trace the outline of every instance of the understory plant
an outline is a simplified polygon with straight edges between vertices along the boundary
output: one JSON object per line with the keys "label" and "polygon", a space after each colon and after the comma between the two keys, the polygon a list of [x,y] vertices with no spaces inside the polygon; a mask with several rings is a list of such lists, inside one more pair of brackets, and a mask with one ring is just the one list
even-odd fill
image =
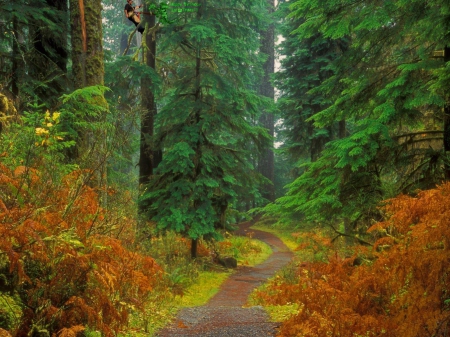
{"label": "understory plant", "polygon": [[328,240],[328,252],[325,261],[316,260],[299,264],[295,269],[295,277],[287,279],[281,275],[275,278],[265,287],[256,292],[255,297],[261,304],[273,306],[294,306],[297,310],[285,317],[278,336],[338,336],[342,337],[367,336],[393,336],[416,337],[431,336],[440,337],[447,336],[450,323],[449,265],[450,211],[450,183],[446,183],[436,188],[420,192],[414,197],[402,195],[387,201],[382,210],[386,216],[386,220],[375,224],[368,231],[373,234],[374,242],[373,247],[363,246],[356,246],[352,257],[346,257],[333,250]]}
{"label": "understory plant", "polygon": [[[1,328],[6,329],[15,336],[45,335],[72,336],[83,331],[96,331],[104,336],[114,336],[128,324],[130,313],[142,312],[151,299],[151,295],[161,278],[162,269],[153,259],[136,249],[134,233],[135,223],[126,207],[119,207],[115,200],[130,201],[125,192],[119,198],[115,189],[111,187],[100,191],[91,181],[92,171],[64,164],[62,149],[72,145],[64,140],[65,134],[58,128],[59,112],[41,114],[31,114],[23,118],[22,125],[11,125],[1,134],[0,197],[0,299],[9,305],[2,312]],[[99,193],[108,195],[108,205],[100,201]]]}

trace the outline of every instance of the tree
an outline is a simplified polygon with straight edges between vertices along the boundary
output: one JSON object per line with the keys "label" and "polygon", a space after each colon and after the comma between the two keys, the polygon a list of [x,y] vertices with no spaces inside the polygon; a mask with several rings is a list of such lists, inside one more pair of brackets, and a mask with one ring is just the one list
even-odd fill
{"label": "tree", "polygon": [[4,2],[0,4],[1,11],[0,15],[2,39],[0,46],[0,61],[1,65],[0,80],[4,91],[8,90],[15,97],[17,107],[20,111],[30,102],[36,102],[43,103],[48,107],[55,103],[56,98],[65,90],[64,82],[67,58],[67,31],[65,26],[67,10],[61,2],[55,1],[34,0],[29,2],[8,3]]}
{"label": "tree", "polygon": [[442,151],[442,131],[433,129],[436,124],[430,121],[429,114],[441,120],[448,75],[444,63],[440,60],[432,59],[433,50],[443,48],[448,41],[448,5],[441,1],[426,4],[420,1],[413,1],[406,4],[400,1],[377,2],[327,1],[297,1],[292,6],[292,17],[304,20],[294,31],[300,43],[320,33],[323,37],[335,41],[351,35],[350,43],[340,57],[327,66],[335,73],[309,92],[313,94],[321,93],[331,99],[330,105],[317,112],[310,118],[316,127],[329,127],[338,121],[347,120],[347,137],[328,142],[323,155],[318,161],[307,166],[308,171],[294,182],[287,197],[280,202],[292,209],[306,213],[311,218],[315,218],[314,213],[321,213],[320,219],[326,219],[326,214],[333,214],[337,222],[348,216],[354,221],[373,218],[375,206],[380,199],[391,196],[399,192],[410,192],[418,188],[429,188],[443,177],[443,161],[447,160]]}
{"label": "tree", "polygon": [[[274,42],[275,42],[273,17],[274,7],[274,0],[267,0],[268,21],[268,27],[266,27],[260,31],[260,43],[261,43],[259,51],[267,56],[267,58],[263,66],[264,73],[259,86],[259,93],[263,96],[268,98],[269,108],[265,107],[259,119],[259,124],[267,129],[269,134],[273,139],[274,135],[274,111],[270,111],[271,107],[273,110],[274,98],[274,88],[271,82],[271,77],[274,73],[275,57],[275,49]],[[259,159],[258,166],[258,172],[262,174],[269,181],[262,186],[261,187],[261,193],[264,198],[270,201],[275,201],[275,188],[274,183],[275,179],[274,172],[274,162],[273,141],[271,146],[263,150]]]}
{"label": "tree", "polygon": [[[149,181],[154,169],[158,166],[162,159],[161,151],[156,151],[153,145],[154,129],[154,121],[157,112],[154,92],[157,90],[152,82],[151,76],[147,74],[141,78],[141,92],[143,112],[141,119],[141,133],[140,148],[139,171],[139,185],[144,187]],[[152,69],[155,77],[156,59],[156,34],[148,31],[152,29],[155,30],[156,17],[152,15],[145,20],[147,27],[144,34],[145,44],[143,52],[145,65]]]}
{"label": "tree", "polygon": [[84,167],[91,169],[94,173],[92,183],[98,187],[104,187],[106,176],[105,130],[101,128],[100,122],[104,122],[108,106],[103,94],[103,89],[98,90],[104,83],[104,58],[102,40],[101,1],[96,0],[70,1],[71,36],[72,54],[72,73],[75,89],[82,89],[89,86],[94,88],[86,95],[82,94],[78,96],[87,106],[87,111],[80,121],[74,121],[81,126],[78,131],[76,160]]}
{"label": "tree", "polygon": [[249,143],[257,144],[267,135],[262,128],[252,126],[251,122],[261,101],[254,92],[247,89],[251,84],[250,68],[258,66],[258,58],[253,54],[257,47],[256,35],[248,23],[257,23],[257,18],[253,11],[259,9],[246,3],[225,1],[209,2],[198,0],[196,13],[186,12],[187,23],[179,29],[175,29],[167,35],[162,49],[176,58],[165,65],[171,72],[172,87],[162,100],[165,104],[157,116],[157,148],[164,149],[164,156],[148,185],[143,198],[150,218],[156,221],[159,230],[173,230],[183,233],[192,240],[192,257],[196,257],[196,242],[203,237],[218,237],[217,228],[220,224],[220,214],[237,199],[236,189],[253,184],[249,178],[253,169],[247,158]]}

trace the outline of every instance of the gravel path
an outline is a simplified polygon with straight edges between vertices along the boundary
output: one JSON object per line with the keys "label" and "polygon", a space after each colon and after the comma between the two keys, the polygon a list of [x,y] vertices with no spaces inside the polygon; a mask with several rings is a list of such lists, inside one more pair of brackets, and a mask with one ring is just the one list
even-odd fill
{"label": "gravel path", "polygon": [[292,254],[280,239],[269,233],[257,230],[250,229],[251,221],[240,225],[238,235],[245,235],[250,232],[254,233],[251,237],[266,242],[272,248],[273,254],[263,263],[255,267],[240,266],[235,273],[228,278],[222,285],[219,291],[205,306],[181,309],[174,322],[159,332],[158,337],[198,336],[211,337],[231,337],[275,336],[278,323],[268,322],[268,317],[263,308],[258,306],[254,307],[243,308],[251,292],[291,260]]}

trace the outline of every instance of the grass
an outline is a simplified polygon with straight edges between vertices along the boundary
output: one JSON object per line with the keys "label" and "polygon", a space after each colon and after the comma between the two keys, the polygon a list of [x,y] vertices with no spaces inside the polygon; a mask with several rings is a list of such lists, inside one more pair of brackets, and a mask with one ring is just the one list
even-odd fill
{"label": "grass", "polygon": [[229,241],[231,245],[225,254],[233,257],[237,259],[239,265],[254,266],[259,264],[263,262],[272,254],[272,250],[269,245],[259,240],[253,239],[248,237],[240,236],[234,236],[225,241],[225,243]]}
{"label": "grass", "polygon": [[195,283],[190,286],[186,291],[184,296],[180,297],[178,300],[180,307],[191,307],[200,306],[206,304],[218,291],[221,284],[227,279],[231,272],[218,272],[204,271],[200,272],[199,276]]}
{"label": "grass", "polygon": [[280,305],[272,306],[268,306],[264,307],[264,308],[269,315],[271,321],[274,322],[282,322],[290,318],[290,316],[297,314],[299,311],[299,305],[296,303],[290,303],[292,304]]}
{"label": "grass", "polygon": [[274,227],[269,227],[269,226],[258,223],[257,223],[250,228],[253,229],[264,231],[273,234],[282,240],[285,245],[293,252],[295,251],[298,246],[298,243],[294,237],[292,236],[293,230],[289,229],[285,229]]}
{"label": "grass", "polygon": [[[187,307],[201,306],[205,304],[218,292],[221,285],[233,271],[217,270],[213,271],[209,270],[201,270],[200,266],[188,265],[181,267],[181,262],[173,259],[166,261],[171,264],[176,262],[180,265],[176,268],[168,265],[165,267],[172,270],[167,276],[167,281],[171,281],[165,286],[163,285],[153,291],[145,315],[141,314],[133,313],[131,323],[128,329],[119,335],[123,337],[149,337],[154,336],[156,332],[172,321],[180,309]],[[217,243],[219,250],[221,256],[229,256],[237,258],[238,264],[252,266],[259,264],[266,260],[272,253],[271,247],[261,241],[247,237],[231,236],[224,241]],[[175,297],[170,289],[171,284],[179,285],[183,290]],[[175,240],[171,240],[173,245],[172,250],[180,250],[183,248],[182,241],[176,244]],[[158,245],[158,251],[162,256],[163,250],[167,246],[162,240],[160,247]],[[198,269],[195,273],[184,274],[189,267]],[[90,333],[88,337],[98,337]]]}

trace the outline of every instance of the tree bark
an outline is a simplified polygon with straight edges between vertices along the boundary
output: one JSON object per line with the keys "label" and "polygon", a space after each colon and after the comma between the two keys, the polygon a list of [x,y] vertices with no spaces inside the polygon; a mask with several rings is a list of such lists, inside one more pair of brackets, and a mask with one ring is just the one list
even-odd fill
{"label": "tree bark", "polygon": [[[259,89],[259,93],[264,96],[274,100],[274,88],[270,81],[270,77],[274,72],[274,26],[272,22],[266,30],[260,32],[260,37],[261,41],[260,52],[268,56],[266,61],[263,66],[264,70],[264,74]],[[258,172],[272,182],[272,184],[265,184],[262,188],[261,192],[262,196],[270,201],[275,201],[274,172],[274,163],[273,140],[272,145],[263,151],[258,163]],[[273,114],[264,110],[259,120],[259,124],[267,129],[269,134],[273,139],[274,133],[274,118]],[[273,13],[274,9],[274,0],[267,0],[267,5],[269,14]]]}
{"label": "tree bark", "polygon": [[[75,89],[80,89],[89,86],[104,85],[104,59],[102,41],[102,28],[101,13],[102,5],[100,0],[70,0],[71,33],[73,80]],[[76,159],[82,167],[90,169],[93,173],[90,185],[100,188],[105,191],[106,181],[106,135],[103,130],[95,131],[83,129],[79,131],[80,136],[77,142]],[[94,104],[107,112],[107,102],[102,94],[86,104]],[[105,120],[106,115],[100,115],[96,117],[86,117],[86,121],[93,123],[101,122]],[[106,193],[103,193],[102,198],[106,203]]]}
{"label": "tree bark", "polygon": [[19,95],[19,80],[20,76],[19,71],[22,67],[20,65],[20,61],[19,38],[20,33],[19,30],[19,25],[16,15],[13,18],[13,30],[12,53],[12,71],[11,86],[11,90],[14,100],[17,102]]}
{"label": "tree bark", "polygon": [[[450,93],[446,98],[447,101],[444,107],[444,127],[443,125],[444,133],[443,141],[444,143],[444,149],[446,156],[447,154],[447,159],[444,165],[444,172],[445,180],[450,181],[450,164],[447,160],[449,159],[450,155]],[[444,62],[446,63],[450,61],[450,47],[445,47],[444,52]]]}
{"label": "tree bark", "polygon": [[101,11],[102,5],[100,0],[70,0],[70,9],[72,40],[72,50],[73,72],[74,82],[75,88],[82,88],[87,86],[100,85],[104,85],[104,71],[102,37],[102,30]]}
{"label": "tree bark", "polygon": [[[152,140],[154,135],[154,120],[157,113],[155,98],[152,88],[152,82],[150,77],[144,76],[141,80],[141,97],[143,112],[141,120],[140,154],[139,163],[139,185],[142,192],[153,174],[153,170],[158,166],[162,159],[162,152],[154,149]],[[155,70],[156,66],[156,34],[148,34],[147,31],[155,26],[156,20],[155,16],[146,16],[147,29],[144,33],[145,45],[143,58],[146,65]],[[142,204],[139,208],[141,214],[145,211]]]}
{"label": "tree bark", "polygon": [[[201,85],[201,46],[197,44],[196,56],[195,79],[195,90],[194,95],[196,104],[194,105],[196,110],[195,115],[194,123],[200,123],[200,116],[201,108],[199,108],[197,102],[202,100]],[[197,142],[195,150],[195,157],[194,161],[195,169],[194,178],[195,180],[200,173],[200,159],[202,154],[201,151],[201,144],[200,139]],[[198,237],[194,238],[191,238],[192,245],[191,246],[191,258],[193,259],[197,258],[197,249]],[[199,200],[194,200],[193,205],[196,209],[200,204]],[[197,13],[197,19],[201,19],[202,14],[201,7]],[[198,0],[199,7],[201,4],[201,0]]]}

